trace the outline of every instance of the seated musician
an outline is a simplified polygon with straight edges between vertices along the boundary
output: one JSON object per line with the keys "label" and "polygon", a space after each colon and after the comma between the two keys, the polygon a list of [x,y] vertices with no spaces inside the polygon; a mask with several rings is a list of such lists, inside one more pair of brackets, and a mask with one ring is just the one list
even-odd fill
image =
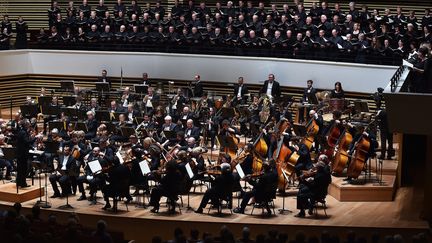
{"label": "seated musician", "polygon": [[243,172],[247,175],[253,174],[253,160],[254,162],[253,153],[253,148],[254,150],[253,144],[249,143],[247,144],[246,144],[244,153],[246,153],[247,154],[243,161],[240,161]]}
{"label": "seated musician", "polygon": [[194,123],[192,119],[188,119],[186,123],[186,127],[184,133],[185,131],[185,137],[188,138],[192,137],[196,140],[194,141],[199,141],[200,137],[200,129],[198,127],[194,126]]}
{"label": "seated musician", "polygon": [[[183,130],[185,129],[187,125],[187,121],[192,119],[193,118],[193,114],[190,110],[189,106],[185,106],[182,111],[179,115],[178,117],[177,124],[179,127],[179,129]],[[193,119],[192,122],[193,124]]]}
{"label": "seated musician", "polygon": [[98,82],[107,83],[109,83],[110,88],[111,86],[111,80],[107,75],[107,70],[103,69],[105,70],[102,70],[101,75],[102,76],[98,78]]}
{"label": "seated musician", "polygon": [[115,100],[111,101],[110,106],[109,108],[108,106],[108,111],[111,113],[119,112],[123,112],[124,111],[122,107],[118,106],[117,102]]}
{"label": "seated musician", "polygon": [[[59,158],[56,170],[56,172],[50,175],[49,180],[52,186],[54,193],[51,198],[63,197],[71,193],[71,177],[76,176],[76,172],[79,167],[76,161],[73,157],[71,153],[71,147],[68,145],[63,148],[63,154]],[[62,192],[60,193],[58,187],[57,182],[60,184]]]}
{"label": "seated musician", "polygon": [[5,138],[6,138],[4,134],[0,134],[0,168],[6,168],[5,178],[3,179],[10,180],[11,180],[11,173],[13,169],[13,167],[10,161],[5,158],[4,155],[2,148],[7,147],[8,147],[7,143],[5,142]]}
{"label": "seated musician", "polygon": [[313,165],[312,162],[310,152],[307,146],[303,143],[301,143],[298,147],[297,153],[299,156],[299,157],[295,166],[295,171],[297,176],[300,176],[302,172],[303,171],[311,169]]}
{"label": "seated musician", "polygon": [[180,189],[179,185],[180,185],[182,179],[181,175],[177,169],[176,165],[176,161],[172,160],[167,162],[165,169],[166,174],[160,179],[159,184],[152,191],[149,205],[154,207],[150,211],[156,214],[159,210],[159,201],[162,196],[169,198],[171,205],[171,212],[174,212],[177,198]]}
{"label": "seated musician", "polygon": [[83,99],[82,95],[77,95],[75,99],[76,102],[75,103],[72,107],[78,110],[86,111],[87,109],[87,108],[84,103],[83,100]]}
{"label": "seated musician", "polygon": [[90,107],[88,107],[89,111],[94,111],[92,112],[96,113],[96,111],[100,110],[100,105],[99,107],[97,98],[92,98],[90,101]]}
{"label": "seated musician", "polygon": [[342,87],[342,86],[341,82],[337,82],[336,81],[334,90],[331,91],[330,98],[343,99],[345,98],[344,91]]}
{"label": "seated musician", "polygon": [[84,158],[86,165],[84,168],[84,175],[78,177],[77,182],[78,188],[81,195],[77,200],[79,201],[87,199],[86,194],[84,187],[84,183],[89,184],[90,190],[90,196],[89,200],[94,201],[96,200],[95,196],[98,188],[102,188],[105,182],[104,178],[100,175],[94,175],[90,169],[87,163],[93,161],[98,160],[102,167],[103,168],[107,166],[107,161],[101,158],[100,153],[100,147],[94,147],[91,153],[87,154]]}
{"label": "seated musician", "polygon": [[315,204],[316,200],[324,198],[327,194],[327,189],[331,182],[331,177],[330,170],[326,164],[322,161],[320,156],[320,160],[314,165],[314,168],[300,176],[300,181],[299,190],[297,196],[297,208],[301,211],[294,217],[306,217],[305,210],[308,209],[308,214],[311,215],[313,214],[313,208]]}
{"label": "seated musician", "polygon": [[[237,129],[230,126],[230,122],[226,119],[222,121],[222,126],[219,133],[219,136],[223,138],[221,139],[224,139],[230,136],[235,136],[235,134],[238,134],[238,130]],[[221,146],[220,149],[220,151],[223,151],[225,148]],[[237,148],[229,148],[232,149],[237,150]]]}
{"label": "seated musician", "polygon": [[101,137],[99,140],[99,146],[100,150],[99,155],[108,162],[113,160],[115,156],[113,150],[109,147],[108,146],[108,138],[106,137]]}
{"label": "seated musician", "polygon": [[180,145],[179,150],[183,150],[187,152],[191,152],[193,149],[197,147],[196,141],[194,137],[190,137],[186,139],[187,144],[183,146],[181,146]]}
{"label": "seated musician", "polygon": [[85,114],[87,114],[87,119],[85,123],[87,127],[87,133],[85,134],[85,138],[86,140],[90,140],[94,138],[96,135],[98,124],[97,120],[95,118],[95,114],[93,111],[89,111]]}
{"label": "seated musician", "polygon": [[244,83],[243,77],[239,77],[238,79],[238,83],[234,85],[234,89],[233,96],[234,97],[233,102],[233,106],[235,106],[238,104],[246,104],[248,99],[247,98],[245,95],[249,93],[247,86]]}
{"label": "seated musician", "polygon": [[135,100],[134,96],[130,93],[130,89],[129,87],[125,87],[123,91],[123,93],[121,99],[121,105],[125,108],[127,108],[129,104],[133,103]]}
{"label": "seated musician", "polygon": [[189,153],[190,156],[192,161],[195,164],[192,167],[194,175],[194,178],[192,179],[200,179],[204,178],[204,172],[206,171],[205,162],[204,158],[202,154],[206,152],[206,149],[204,149],[201,147],[194,147]]}
{"label": "seated musician", "polygon": [[[129,168],[124,165],[125,164],[120,164],[118,157],[114,157],[111,161],[112,161],[112,167],[108,171],[108,175],[106,179],[110,184],[104,186],[102,190],[106,204],[102,209],[106,210],[112,207],[109,201],[109,198],[119,196],[126,197],[128,203],[133,199],[130,195],[129,190],[130,177],[131,177]],[[117,211],[117,206],[115,203],[113,206],[113,211]]]}
{"label": "seated musician", "polygon": [[135,118],[140,116],[139,113],[139,111],[135,110],[134,107],[132,103],[131,103],[127,105],[127,113],[126,115],[129,122],[134,123],[135,119]]}
{"label": "seated musician", "polygon": [[[249,183],[254,186],[252,190],[244,193],[240,207],[235,208],[234,211],[236,213],[244,214],[245,209],[250,199],[255,198],[255,202],[260,202],[267,199],[272,196],[275,192],[277,187],[278,179],[277,171],[272,169],[272,167],[267,163],[263,163],[263,172],[265,173],[256,180],[248,178]],[[269,204],[265,204],[268,215],[271,215],[271,210]],[[273,189],[273,194],[272,192]]]}
{"label": "seated musician", "polygon": [[218,205],[219,199],[230,200],[232,196],[232,189],[235,182],[234,176],[231,170],[231,167],[229,163],[221,163],[221,175],[217,176],[212,182],[212,186],[206,191],[199,206],[195,211],[197,213],[201,213],[211,199],[213,205]]}
{"label": "seated musician", "polygon": [[177,132],[178,130],[178,128],[176,124],[172,122],[172,117],[170,116],[166,116],[164,119],[164,123],[161,127],[161,133],[160,131],[162,137],[159,142],[163,143],[164,146],[168,144],[169,142],[171,145],[174,144],[176,142],[176,138],[172,138],[168,139],[163,135],[163,132],[168,131],[172,131]]}

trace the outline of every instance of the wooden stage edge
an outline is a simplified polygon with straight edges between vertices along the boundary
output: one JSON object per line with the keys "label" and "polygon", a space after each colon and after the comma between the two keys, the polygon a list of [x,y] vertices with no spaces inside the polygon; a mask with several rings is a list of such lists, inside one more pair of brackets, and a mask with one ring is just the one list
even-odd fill
{"label": "wooden stage edge", "polygon": [[[57,209],[66,203],[65,199],[47,199],[53,208],[47,209],[42,209],[42,217],[47,218],[49,214],[53,213],[58,216],[59,222],[66,222],[68,216],[72,212],[78,215],[83,225],[94,228],[98,219],[104,219],[108,224],[110,230],[123,232],[127,239],[133,239],[137,242],[150,242],[153,235],[160,235],[165,240],[171,239],[175,227],[181,227],[187,235],[193,227],[201,232],[209,232],[217,235],[221,226],[228,225],[238,237],[241,229],[245,225],[250,227],[254,235],[273,229],[288,233],[291,238],[296,232],[301,231],[309,235],[319,236],[321,232],[325,230],[343,237],[348,230],[354,230],[359,234],[370,237],[372,233],[378,232],[382,235],[397,233],[409,237],[416,233],[428,232],[429,226],[427,222],[420,219],[421,212],[419,206],[423,199],[422,188],[404,187],[397,190],[394,201],[378,202],[340,202],[331,196],[327,196],[327,218],[322,209],[318,209],[318,217],[311,216],[303,219],[294,217],[297,212],[295,193],[285,198],[285,207],[294,213],[279,214],[278,209],[282,208],[282,197],[276,197],[276,215],[271,217],[262,217],[260,209],[255,209],[254,215],[250,215],[251,207],[247,207],[245,215],[232,214],[225,208],[223,216],[217,216],[213,209],[207,215],[207,208],[202,215],[187,209],[187,196],[183,197],[184,206],[181,213],[173,215],[168,215],[166,206],[161,205],[160,214],[153,214],[147,209],[138,208],[134,202],[128,205],[128,212],[124,203],[119,203],[119,213],[102,211],[103,201],[100,197],[97,205],[90,206],[88,201],[77,201],[78,195],[69,197],[69,202],[74,208],[68,211]],[[194,210],[200,202],[203,193],[197,188],[197,193],[190,195],[190,205]],[[22,203],[25,214],[30,213],[31,208],[36,202],[38,198]],[[10,209],[14,203],[8,202],[0,202],[0,209]],[[48,197],[52,192],[51,186],[48,185]],[[237,198],[232,204],[237,205]],[[37,179],[34,185],[38,185]]]}

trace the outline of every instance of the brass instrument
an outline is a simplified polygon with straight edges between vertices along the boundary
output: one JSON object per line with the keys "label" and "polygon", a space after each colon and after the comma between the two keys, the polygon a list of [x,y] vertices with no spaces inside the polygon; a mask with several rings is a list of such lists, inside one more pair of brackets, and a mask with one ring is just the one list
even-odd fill
{"label": "brass instrument", "polygon": [[270,115],[270,108],[271,102],[269,97],[265,95],[262,101],[263,102],[262,109],[259,113],[260,121],[262,123],[266,123]]}

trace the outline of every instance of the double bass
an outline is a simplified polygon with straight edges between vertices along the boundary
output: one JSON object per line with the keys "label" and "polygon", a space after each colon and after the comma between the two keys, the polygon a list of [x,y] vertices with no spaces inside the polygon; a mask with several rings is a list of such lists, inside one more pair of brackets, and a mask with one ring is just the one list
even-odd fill
{"label": "double bass", "polygon": [[287,174],[289,176],[295,172],[295,166],[300,156],[294,151],[284,144],[283,137],[282,133],[290,126],[289,121],[284,118],[279,121],[276,133],[279,138],[278,142],[277,147],[273,154],[273,158],[276,163],[278,174],[278,189],[284,190],[287,183],[282,171],[285,171]]}
{"label": "double bass", "polygon": [[319,131],[319,127],[315,119],[316,118],[311,118],[306,126],[307,130],[307,132],[302,142],[302,143],[306,145],[309,150],[310,150],[314,142],[314,140]]}
{"label": "double bass", "polygon": [[[350,178],[354,178],[354,179],[358,178],[362,171],[367,161],[369,152],[371,145],[371,141],[369,137],[364,134],[362,134],[358,141],[355,143],[354,148],[354,153],[351,159],[350,165],[348,166],[347,175]],[[373,122],[372,122],[367,126],[369,127]]]}
{"label": "double bass", "polygon": [[337,151],[334,157],[334,159],[332,165],[332,171],[337,174],[338,174],[342,173],[348,162],[350,158],[350,156],[348,153],[348,148],[351,143],[353,138],[351,134],[345,128],[345,130],[341,136],[337,144]]}

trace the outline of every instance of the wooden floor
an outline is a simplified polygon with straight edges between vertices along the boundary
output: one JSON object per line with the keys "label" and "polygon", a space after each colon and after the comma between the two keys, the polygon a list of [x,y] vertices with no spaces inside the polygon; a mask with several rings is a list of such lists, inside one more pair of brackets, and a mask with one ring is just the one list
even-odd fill
{"label": "wooden floor", "polygon": [[[270,227],[282,230],[291,227],[302,230],[308,227],[315,227],[315,230],[324,228],[328,230],[343,227],[358,229],[378,228],[396,231],[415,232],[426,231],[429,226],[427,222],[420,219],[421,210],[418,206],[422,204],[423,196],[421,190],[413,188],[400,188],[396,194],[395,200],[388,202],[340,202],[331,196],[327,196],[327,211],[328,217],[325,217],[322,209],[318,209],[318,217],[311,216],[303,219],[292,216],[297,212],[296,207],[295,189],[291,190],[291,195],[285,198],[285,208],[294,211],[291,213],[279,214],[278,209],[282,209],[283,197],[276,197],[276,215],[271,217],[262,217],[260,209],[255,209],[253,217],[250,215],[251,207],[247,207],[245,215],[231,214],[227,208],[222,216],[218,216],[212,209],[208,215],[206,209],[204,214],[196,214],[191,210],[187,210],[187,196],[183,197],[184,206],[180,214],[170,215],[166,213],[167,208],[162,205],[159,214],[151,213],[149,209],[138,208],[135,202],[129,204],[127,213],[125,203],[119,203],[120,212],[116,214],[102,210],[103,201],[100,197],[97,205],[90,205],[88,201],[77,201],[78,195],[69,197],[69,203],[75,208],[68,210],[77,214],[82,218],[92,218],[85,221],[93,227],[97,219],[104,218],[111,226],[116,225],[114,230],[123,231],[127,239],[149,239],[121,223],[132,222],[138,227],[146,225],[155,229],[151,232],[159,232],[162,236],[165,232],[159,226],[164,225],[181,226],[185,228],[195,227],[212,232],[216,230],[211,225],[219,225],[228,224],[237,227],[245,225],[258,228],[265,227],[261,230],[266,231]],[[66,203],[66,199],[47,199],[52,206],[46,213],[53,212],[61,213],[66,211],[57,208]],[[190,205],[194,210],[198,205],[202,197],[199,186],[196,193],[190,195]],[[38,199],[22,203],[25,208],[31,208]],[[51,186],[48,184],[48,196],[52,195]],[[0,205],[9,206],[13,203],[0,202]],[[237,206],[237,199],[234,199],[234,206]],[[38,186],[37,179],[34,186]]]}

